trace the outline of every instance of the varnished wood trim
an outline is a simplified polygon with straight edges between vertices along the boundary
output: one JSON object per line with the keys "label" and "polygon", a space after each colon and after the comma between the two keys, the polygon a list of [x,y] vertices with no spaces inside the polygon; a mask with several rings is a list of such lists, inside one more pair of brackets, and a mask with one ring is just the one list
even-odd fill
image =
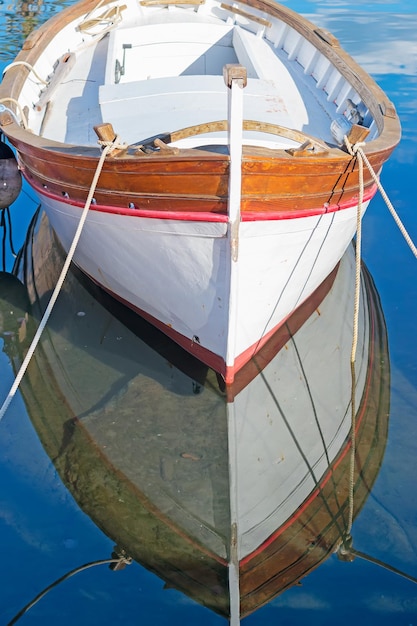
{"label": "varnished wood trim", "polygon": [[268,28],[272,27],[272,23],[267,19],[256,16],[251,13],[228,4],[222,3],[221,8],[240,16],[248,19]]}

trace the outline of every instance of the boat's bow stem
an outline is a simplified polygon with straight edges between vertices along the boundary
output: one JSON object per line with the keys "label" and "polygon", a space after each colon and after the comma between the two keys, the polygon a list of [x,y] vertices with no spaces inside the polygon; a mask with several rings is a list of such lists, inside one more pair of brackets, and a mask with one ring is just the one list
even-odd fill
{"label": "boat's bow stem", "polygon": [[230,245],[230,270],[229,313],[229,332],[226,356],[226,366],[234,366],[235,342],[235,330],[237,326],[237,303],[235,295],[237,291],[237,282],[239,242],[239,234],[242,181],[243,105],[243,90],[247,83],[247,73],[246,68],[238,64],[229,64],[224,67],[223,73],[225,82],[228,89],[228,137],[230,161],[229,174],[228,213]]}
{"label": "boat's bow stem", "polygon": [[235,64],[229,64],[224,67],[224,78],[228,91],[228,137],[230,160],[228,204],[228,214],[230,226],[232,260],[236,262],[238,257],[238,236],[240,217],[242,169],[242,154],[243,108],[243,89],[247,83],[247,73],[246,68],[241,65]]}

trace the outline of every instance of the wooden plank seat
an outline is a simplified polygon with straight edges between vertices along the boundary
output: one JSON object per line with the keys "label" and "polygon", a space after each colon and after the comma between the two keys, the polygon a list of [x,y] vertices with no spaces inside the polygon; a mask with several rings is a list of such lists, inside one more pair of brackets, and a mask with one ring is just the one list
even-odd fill
{"label": "wooden plank seat", "polygon": [[[111,123],[123,141],[132,142],[139,138],[177,130],[181,128],[227,119],[227,89],[222,76],[177,76],[113,85],[102,85],[99,90],[99,97],[102,119]],[[267,81],[259,79],[249,79],[244,94],[244,118],[293,128],[297,127],[278,92],[271,94],[271,84]],[[261,137],[262,133],[252,131],[250,136],[257,144],[259,140],[267,145],[278,142],[283,145],[288,145],[288,141],[271,137]],[[203,137],[187,139],[187,146],[204,144]],[[226,141],[224,132],[209,134],[210,143],[222,137]]]}
{"label": "wooden plank seat", "polygon": [[[142,136],[146,137],[227,118],[227,92],[222,76],[224,63],[239,63],[247,67],[248,83],[244,95],[244,118],[306,131],[310,134],[328,140],[330,133],[328,118],[318,101],[315,115],[308,115],[303,100],[305,77],[289,70],[282,57],[285,53],[277,51],[262,37],[240,26],[231,24],[212,24],[209,29],[197,21],[148,24],[139,29],[139,34],[133,43],[131,28],[110,33],[105,82],[99,89],[99,102],[103,121],[112,123],[121,138],[129,143]],[[273,147],[288,147],[288,141],[252,132],[246,134],[251,143]],[[204,144],[204,136],[181,142],[184,148]],[[209,142],[225,143],[225,133],[210,134]]]}
{"label": "wooden plank seat", "polygon": [[110,33],[108,51],[105,84],[115,84],[116,65],[124,65],[124,72],[120,77],[120,82],[126,82],[187,74],[212,74],[221,75],[224,64],[238,62],[233,46],[232,39],[233,26],[225,24],[212,24],[208,30],[207,25],[194,20],[187,22],[169,22],[161,24],[148,24],[140,27],[115,30]]}

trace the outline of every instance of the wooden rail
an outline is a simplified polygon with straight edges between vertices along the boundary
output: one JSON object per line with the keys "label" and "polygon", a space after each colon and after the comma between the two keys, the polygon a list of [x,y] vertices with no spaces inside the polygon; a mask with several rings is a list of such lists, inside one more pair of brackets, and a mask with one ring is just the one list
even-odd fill
{"label": "wooden rail", "polygon": [[267,19],[256,16],[251,13],[233,6],[228,4],[222,3],[220,7],[224,9],[235,14],[246,18],[268,28],[272,27],[272,23]]}

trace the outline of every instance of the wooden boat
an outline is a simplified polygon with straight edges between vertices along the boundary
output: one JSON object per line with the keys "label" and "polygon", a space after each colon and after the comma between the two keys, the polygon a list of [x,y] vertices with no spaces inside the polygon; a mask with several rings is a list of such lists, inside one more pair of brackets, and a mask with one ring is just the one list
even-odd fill
{"label": "wooden boat", "polygon": [[[118,138],[105,162],[94,193],[93,202],[74,259],[83,272],[118,299],[127,304],[231,382],[235,374],[335,267],[355,233],[359,188],[357,160],[343,147],[343,138],[365,141],[366,156],[377,174],[400,138],[400,126],[394,107],[374,81],[342,50],[336,38],[285,7],[268,0],[227,3],[216,0],[128,0],[124,2],[83,0],[58,14],[29,36],[17,58],[7,69],[0,91],[1,108],[0,127],[17,150],[23,175],[40,197],[63,248],[68,252],[97,169],[102,145]],[[377,189],[366,170],[363,211]]]}
{"label": "wooden boat", "polygon": [[[48,327],[34,355],[21,388],[30,416],[46,451],[77,502],[101,530],[143,566],[200,603],[230,619],[233,624],[294,585],[326,559],[339,544],[348,524],[351,408],[350,357],[354,276],[354,264],[350,248],[342,260],[330,289],[301,327],[293,333],[288,319],[286,345],[264,360],[261,350],[252,361],[266,365],[256,376],[224,389],[218,385],[218,377],[156,330],[152,338],[146,323],[95,293],[71,271]],[[372,487],[382,461],[387,435],[389,407],[389,360],[385,325],[377,293],[364,269],[356,369],[356,465],[354,477],[354,516],[358,513]],[[32,307],[26,324],[41,315],[63,259],[45,218],[32,229],[17,268]],[[14,357],[15,364],[24,333],[15,333]]]}
{"label": "wooden boat", "polygon": [[[62,245],[68,253],[97,169],[102,145],[113,145],[94,190],[92,204],[74,259],[83,272],[118,299],[127,304],[231,382],[235,374],[335,267],[355,233],[359,189],[357,160],[343,146],[344,135],[353,143],[365,141],[365,153],[377,174],[399,140],[400,126],[393,104],[368,75],[342,49],[335,38],[286,7],[269,0],[225,2],[218,0],[122,0],[83,0],[56,15],[28,38],[15,62],[8,67],[0,90],[0,128],[17,150],[21,171],[41,199]],[[365,171],[363,211],[377,189],[369,171]]]}

